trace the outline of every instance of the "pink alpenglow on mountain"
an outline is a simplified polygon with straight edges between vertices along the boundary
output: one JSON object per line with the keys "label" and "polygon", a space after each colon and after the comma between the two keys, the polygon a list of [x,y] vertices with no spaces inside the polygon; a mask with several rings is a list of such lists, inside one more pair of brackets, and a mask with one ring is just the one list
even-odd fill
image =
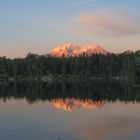
{"label": "pink alpenglow on mountain", "polygon": [[79,54],[79,55],[84,54],[89,56],[93,54],[100,54],[105,55],[109,53],[110,52],[108,52],[100,47],[99,45],[89,44],[91,45],[87,45],[81,48]]}
{"label": "pink alpenglow on mountain", "polygon": [[53,49],[51,53],[53,55],[51,56],[60,57],[65,56],[66,57],[70,57],[74,56],[74,54],[78,51],[79,51],[80,48],[78,46],[71,43],[69,44],[65,44],[57,47]]}
{"label": "pink alpenglow on mountain", "polygon": [[85,55],[89,56],[93,54],[98,54],[107,55],[109,52],[103,49],[98,45],[94,45],[94,44],[87,45],[81,48],[76,45],[75,45],[71,43],[69,44],[65,44],[57,47],[52,50],[51,55],[55,57],[64,57],[62,56],[67,57],[72,57],[76,56]]}

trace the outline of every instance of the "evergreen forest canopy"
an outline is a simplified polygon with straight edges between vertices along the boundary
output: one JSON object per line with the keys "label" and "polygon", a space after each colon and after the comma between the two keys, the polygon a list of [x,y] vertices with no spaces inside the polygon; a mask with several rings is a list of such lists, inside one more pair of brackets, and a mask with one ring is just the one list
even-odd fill
{"label": "evergreen forest canopy", "polygon": [[95,54],[91,56],[86,56],[84,55],[76,57],[62,57],[60,58],[56,57],[44,56],[40,56],[33,54],[29,53],[25,58],[19,58],[11,59],[4,57],[0,57],[0,81],[5,80],[10,78],[14,78],[21,79],[25,77],[35,78],[38,79],[44,76],[46,76],[50,75],[53,77],[87,77],[98,78],[115,77],[122,78],[126,77],[133,78],[135,77],[133,76],[140,77],[140,51],[137,51],[134,53],[111,54],[105,55],[97,55]]}

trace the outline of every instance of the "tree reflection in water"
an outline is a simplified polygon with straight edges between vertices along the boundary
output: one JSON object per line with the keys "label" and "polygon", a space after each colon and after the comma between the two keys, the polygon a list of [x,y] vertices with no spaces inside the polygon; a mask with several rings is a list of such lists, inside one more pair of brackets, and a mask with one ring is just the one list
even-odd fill
{"label": "tree reflection in water", "polygon": [[46,102],[44,101],[49,101],[53,103],[55,107],[70,111],[75,110],[81,108],[96,109],[101,107],[107,102],[114,102],[118,100],[126,103],[129,102],[139,102],[140,100],[140,89],[137,87],[133,86],[133,82],[115,81],[100,81],[102,80],[94,81],[88,81],[84,80],[85,81],[62,81],[52,83],[36,82],[11,82],[3,84],[0,85],[0,97],[5,103],[8,98],[8,100],[12,98],[18,99],[22,99],[25,98],[29,104],[35,103],[39,101]]}

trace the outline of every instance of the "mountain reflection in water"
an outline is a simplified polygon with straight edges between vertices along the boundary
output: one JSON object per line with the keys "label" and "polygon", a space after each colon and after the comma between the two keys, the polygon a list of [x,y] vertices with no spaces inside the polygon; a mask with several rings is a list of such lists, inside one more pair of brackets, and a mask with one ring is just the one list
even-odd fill
{"label": "mountain reflection in water", "polygon": [[82,100],[77,99],[77,100],[73,98],[72,99],[68,98],[66,99],[55,99],[50,102],[55,106],[53,107],[55,107],[59,109],[65,110],[70,112],[76,110],[80,109],[81,108],[94,110],[99,109],[103,106],[104,106],[105,102],[106,101],[99,101],[95,102],[91,100],[84,101]]}

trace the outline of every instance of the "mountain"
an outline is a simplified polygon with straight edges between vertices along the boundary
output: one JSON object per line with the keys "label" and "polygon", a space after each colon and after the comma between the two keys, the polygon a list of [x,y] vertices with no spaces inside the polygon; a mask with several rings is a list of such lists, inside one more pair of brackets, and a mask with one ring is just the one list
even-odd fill
{"label": "mountain", "polygon": [[90,44],[85,46],[81,48],[76,45],[75,45],[71,43],[67,44],[65,44],[57,47],[53,49],[51,53],[50,54],[55,57],[63,57],[61,56],[70,57],[83,55],[87,55],[89,56],[93,54],[100,54],[105,55],[109,53],[109,52],[105,50],[98,45]]}
{"label": "mountain", "polygon": [[91,44],[87,45],[81,48],[79,52],[79,55],[84,54],[89,56],[93,54],[101,54],[105,55],[109,53],[109,52],[100,47],[99,45],[98,45]]}
{"label": "mountain", "polygon": [[80,48],[78,46],[71,43],[67,44],[65,44],[57,47],[52,50],[51,55],[57,57],[63,57],[61,56],[69,57],[74,56],[74,54],[78,51],[79,51]]}
{"label": "mountain", "polygon": [[122,53],[126,54],[130,54],[135,53],[131,50],[127,50]]}

